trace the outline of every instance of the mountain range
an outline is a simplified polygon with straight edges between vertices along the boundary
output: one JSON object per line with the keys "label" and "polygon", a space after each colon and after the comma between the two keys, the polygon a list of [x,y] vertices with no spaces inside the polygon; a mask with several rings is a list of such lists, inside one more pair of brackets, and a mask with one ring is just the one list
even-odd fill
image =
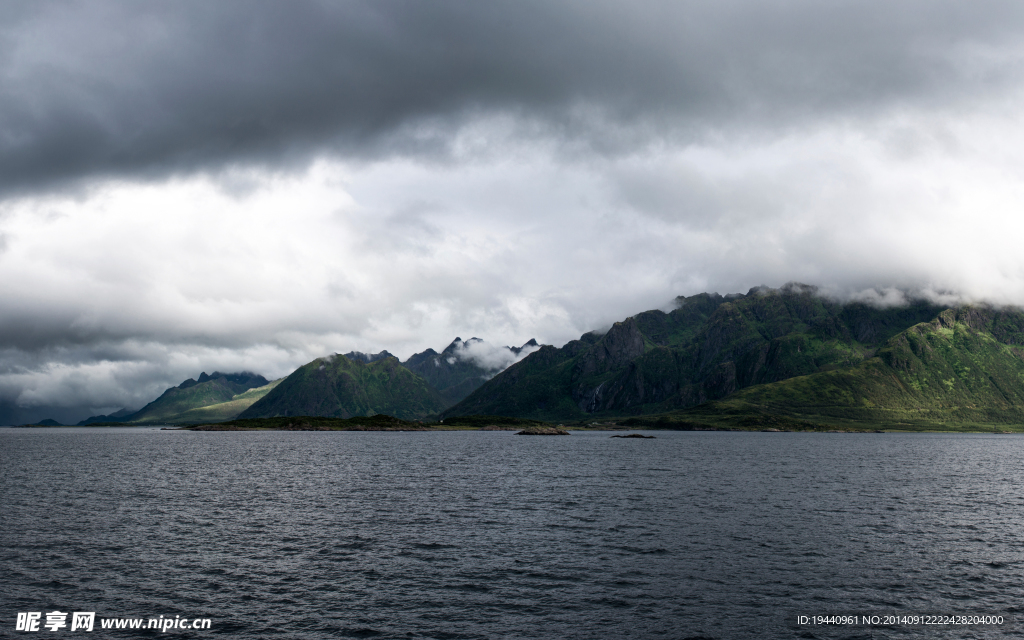
{"label": "mountain range", "polygon": [[909,430],[938,430],[961,428],[1000,430],[1009,426],[1024,425],[1024,315],[1019,310],[966,306],[943,310],[931,321],[918,324],[888,339],[874,355],[855,365],[747,388],[719,400],[668,415],[647,417],[642,423],[673,427],[673,423],[687,423],[689,428],[768,426],[777,423],[819,424],[837,428],[859,428],[870,425]]}
{"label": "mountain range", "polygon": [[477,337],[466,341],[457,337],[441,354],[431,349],[415,354],[403,362],[385,350],[376,354],[356,352],[319,358],[305,365],[287,377],[280,385],[237,416],[241,419],[304,415],[343,418],[386,414],[402,419],[420,419],[437,414],[476,390],[503,367],[540,346],[532,339],[521,347],[491,347]]}
{"label": "mountain range", "polygon": [[741,389],[823,371],[850,367],[872,356],[886,340],[916,324],[933,319],[944,308],[922,301],[899,307],[879,308],[859,303],[842,303],[820,296],[812,286],[790,284],[780,289],[756,288],[743,295],[701,294],[676,300],[674,311],[650,310],[617,322],[605,334],[589,333],[558,348],[547,346],[493,378],[489,383],[443,413],[441,417],[476,414],[493,414],[551,420],[572,420],[669,412],[723,398]]}
{"label": "mountain range", "polygon": [[430,349],[412,356],[402,364],[407,368],[422,377],[440,393],[446,404],[445,408],[458,402],[480,387],[505,365],[519,358],[522,353],[529,353],[540,348],[536,340],[531,339],[521,347],[504,347],[497,350],[487,350],[484,341],[474,337],[464,342],[458,336],[449,346],[440,353]]}
{"label": "mountain range", "polygon": [[94,416],[80,422],[80,426],[101,423],[124,423],[147,424],[177,422],[194,422],[227,420],[232,418],[271,390],[280,381],[270,382],[263,376],[249,372],[225,373],[216,371],[212,374],[201,373],[198,380],[189,378],[177,386],[167,389],[162,395],[136,412],[124,409],[109,415]]}
{"label": "mountain range", "polygon": [[457,338],[439,354],[432,349],[415,354],[403,363],[386,350],[374,355],[355,351],[316,359],[284,378],[271,382],[262,376],[248,372],[201,374],[198,379],[189,379],[165,391],[161,396],[138,411],[123,409],[108,415],[92,416],[78,424],[135,424],[219,422],[239,418],[309,415],[344,418],[384,413],[404,419],[419,419],[436,414],[462,399],[510,363],[540,347],[533,339],[520,347],[493,347],[476,337],[466,341]]}
{"label": "mountain range", "polygon": [[922,299],[888,307],[830,299],[811,286],[791,283],[780,288],[757,287],[744,294],[704,294],[676,298],[672,311],[649,310],[617,322],[605,332],[589,332],[559,348],[530,341],[521,347],[493,347],[478,338],[456,339],[440,353],[430,348],[401,362],[387,350],[373,355],[355,351],[318,358],[274,383],[252,373],[201,375],[172,388],[138,412],[90,418],[133,423],[188,423],[303,415],[342,418],[388,414],[405,420],[442,419],[488,416],[584,423],[610,420],[633,425],[678,428],[750,428],[780,426],[802,428],[866,428],[872,426],[942,429],[955,425],[1024,425],[1024,313],[1020,309],[965,305],[949,308]]}
{"label": "mountain range", "polygon": [[315,416],[341,418],[385,414],[402,419],[422,418],[440,411],[446,406],[444,399],[426,380],[405,368],[394,356],[371,360],[351,359],[343,355],[334,355],[316,359],[293,372],[271,391],[238,415],[236,419],[265,418],[284,416]]}

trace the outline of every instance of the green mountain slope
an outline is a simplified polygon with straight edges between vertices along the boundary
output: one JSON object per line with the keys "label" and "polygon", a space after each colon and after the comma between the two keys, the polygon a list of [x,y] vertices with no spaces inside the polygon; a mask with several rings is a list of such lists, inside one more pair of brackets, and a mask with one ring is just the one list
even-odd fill
{"label": "green mountain slope", "polygon": [[341,354],[317,359],[301,367],[286,378],[266,395],[240,414],[237,419],[262,418],[282,416],[316,416],[345,418],[386,414],[402,419],[414,419],[437,413],[446,406],[445,399],[422,378],[402,366],[397,358],[389,357],[369,362],[349,359]]}
{"label": "green mountain slope", "polygon": [[943,428],[954,426],[1024,425],[1024,313],[1018,310],[966,307],[944,310],[931,322],[916,325],[887,341],[875,356],[849,369],[821,372],[743,390],[727,398],[660,418],[663,422],[689,422],[721,426],[750,426],[770,423],[774,416],[842,427]]}
{"label": "green mountain slope", "polygon": [[250,389],[234,396],[228,401],[191,409],[175,416],[168,418],[168,422],[177,424],[183,423],[218,422],[231,420],[266,395],[285,378],[281,378],[266,385]]}
{"label": "green mountain slope", "polygon": [[702,294],[677,300],[678,308],[669,313],[650,310],[615,324],[605,335],[586,334],[560,348],[546,346],[496,376],[458,404],[443,412],[442,417],[477,414],[502,415],[538,419],[585,419],[589,417],[635,415],[678,410],[728,396],[737,390],[808,374],[853,366],[873,356],[877,347],[896,334],[916,324],[934,318],[943,308],[922,302],[899,308],[879,309],[863,304],[842,304],[820,297],[812,286],[790,284],[780,289],[756,288],[744,295]]}
{"label": "green mountain slope", "polygon": [[155,423],[172,421],[190,410],[230,401],[237,395],[251,389],[267,385],[268,381],[262,376],[248,372],[228,374],[216,372],[208,376],[204,371],[197,380],[189,379],[177,386],[168,389],[158,398],[127,418],[126,422],[137,423]]}

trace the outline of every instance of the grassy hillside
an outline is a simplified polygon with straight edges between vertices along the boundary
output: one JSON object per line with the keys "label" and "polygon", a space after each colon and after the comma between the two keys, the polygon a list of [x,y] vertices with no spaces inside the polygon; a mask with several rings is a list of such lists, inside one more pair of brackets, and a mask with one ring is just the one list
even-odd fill
{"label": "grassy hillside", "polygon": [[235,396],[251,389],[267,385],[268,381],[261,376],[249,373],[225,374],[215,372],[211,375],[201,374],[198,381],[190,379],[175,387],[169,388],[158,398],[127,418],[128,423],[165,423],[173,421],[190,410],[231,401]]}
{"label": "grassy hillside", "polygon": [[817,425],[834,428],[937,429],[963,428],[1024,430],[1024,314],[1019,311],[964,307],[942,311],[932,322],[918,324],[890,338],[874,356],[853,367],[841,370],[825,371],[745,389],[729,397],[680,412],[629,421],[635,425],[744,427]]}
{"label": "grassy hillside", "polygon": [[301,367],[286,378],[266,395],[240,414],[237,419],[264,418],[283,416],[313,416],[346,418],[387,414],[405,420],[415,419],[438,413],[446,406],[445,399],[422,378],[402,366],[396,358],[390,357],[372,362],[352,361],[341,354],[317,359]]}
{"label": "grassy hillside", "polygon": [[505,415],[544,420],[578,420],[604,416],[640,415],[678,410],[729,396],[741,389],[814,373],[849,368],[875,356],[877,348],[892,336],[916,324],[934,318],[943,308],[922,302],[899,308],[879,309],[862,304],[842,304],[820,297],[812,287],[792,284],[777,290],[756,287],[745,295],[702,294],[677,300],[678,308],[668,313],[650,310],[615,324],[605,335],[586,334],[560,348],[546,346],[490,380],[464,400],[442,413],[442,418],[473,414]]}
{"label": "grassy hillside", "polygon": [[266,385],[248,390],[234,396],[228,401],[191,409],[181,414],[168,418],[168,422],[174,424],[184,423],[217,422],[231,420],[275,388],[285,378],[281,378]]}

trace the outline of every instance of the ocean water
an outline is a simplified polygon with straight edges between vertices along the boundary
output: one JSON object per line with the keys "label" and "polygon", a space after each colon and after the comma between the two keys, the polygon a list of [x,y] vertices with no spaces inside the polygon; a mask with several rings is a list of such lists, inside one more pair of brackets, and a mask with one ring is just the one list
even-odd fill
{"label": "ocean water", "polygon": [[[518,437],[509,432],[186,432],[133,428],[0,429],[0,637],[463,638],[1020,638],[1024,584],[1024,437],[1009,435],[844,434],[651,432],[657,439],[615,439],[607,432],[574,433],[567,437]],[[17,612],[96,611],[95,631],[15,632]],[[161,632],[99,629],[101,618],[157,618],[210,618],[211,629]],[[894,616],[1002,616],[1002,624],[922,624]],[[857,615],[855,624],[800,624],[800,616]]]}

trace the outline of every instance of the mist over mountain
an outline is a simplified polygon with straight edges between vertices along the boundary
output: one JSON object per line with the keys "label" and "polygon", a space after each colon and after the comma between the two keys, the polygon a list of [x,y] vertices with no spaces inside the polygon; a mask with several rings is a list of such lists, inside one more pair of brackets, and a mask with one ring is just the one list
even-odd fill
{"label": "mist over mountain", "polygon": [[406,419],[484,415],[553,420],[625,419],[650,426],[745,427],[774,424],[867,423],[916,425],[1001,424],[1024,420],[1024,310],[962,304],[951,308],[900,291],[862,300],[836,300],[810,284],[790,283],[780,288],[754,287],[744,294],[707,293],[676,299],[670,309],[645,311],[615,323],[606,330],[590,331],[559,348],[531,340],[520,347],[495,347],[477,338],[456,338],[440,353],[428,348],[401,362],[386,350],[373,354],[355,351],[318,358],[274,383],[252,372],[203,374],[171,388],[138,412],[121,411],[81,422],[177,423],[301,415],[347,418],[387,414]]}
{"label": "mist over mountain", "polygon": [[395,357],[386,350],[384,350],[376,354],[370,354],[354,351],[344,354],[347,359],[356,360],[366,363],[370,363],[390,357]]}
{"label": "mist over mountain", "polygon": [[494,347],[475,337],[465,341],[457,337],[439,354],[431,348],[413,355],[401,364],[422,377],[438,390],[449,405],[459,402],[499,372],[540,348],[536,340],[532,339],[520,347]]}
{"label": "mist over mountain", "polygon": [[[493,347],[476,337],[466,342],[457,337],[441,354],[430,349],[412,356],[400,365],[420,378],[420,383],[401,372],[394,372],[391,365],[398,360],[387,350],[374,354],[353,351],[341,356],[337,354],[313,362],[334,362],[339,358],[354,365],[375,365],[368,376],[353,373],[366,373],[357,367],[340,367],[346,371],[334,371],[335,382],[326,384],[315,376],[290,376],[286,387],[242,417],[250,417],[257,411],[263,417],[296,415],[295,411],[304,410],[331,417],[349,417],[391,412],[397,416],[420,418],[456,403],[502,369],[540,347],[534,339],[519,347]],[[122,409],[111,414],[93,416],[79,422],[80,426],[98,423],[123,423],[130,424],[218,422],[235,418],[259,402],[286,379],[269,382],[261,375],[245,372],[227,374],[216,371],[208,376],[204,371],[197,379],[190,378],[167,390],[158,398],[137,411]]]}
{"label": "mist over mountain", "polygon": [[616,323],[604,334],[589,332],[559,348],[546,346],[499,374],[441,416],[488,414],[545,419],[581,419],[588,417],[635,415],[682,409],[727,396],[740,389],[821,371],[852,366],[870,357],[885,340],[918,323],[932,320],[944,308],[922,299],[902,305],[879,306],[860,302],[842,302],[823,297],[815,287],[792,283],[781,288],[755,287],[746,294],[704,294],[678,298],[673,311],[651,310]]}

